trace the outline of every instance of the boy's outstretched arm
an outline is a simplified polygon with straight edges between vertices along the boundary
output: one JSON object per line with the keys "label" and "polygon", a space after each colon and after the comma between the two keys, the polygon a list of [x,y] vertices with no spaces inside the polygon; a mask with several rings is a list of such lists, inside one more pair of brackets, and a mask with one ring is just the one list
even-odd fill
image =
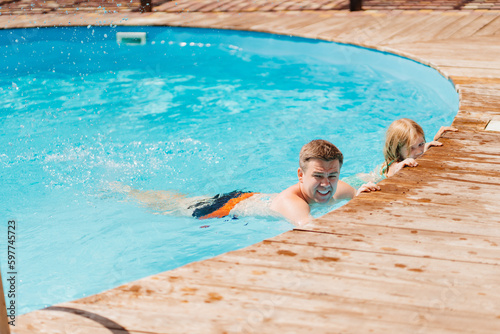
{"label": "boy's outstretched arm", "polygon": [[351,186],[345,182],[340,180],[338,182],[336,191],[333,197],[334,201],[335,200],[351,199],[356,196],[356,189]]}
{"label": "boy's outstretched arm", "polygon": [[358,195],[362,192],[368,192],[381,190],[379,186],[372,182],[367,182],[369,183],[364,184],[357,190],[345,182],[339,180],[337,190],[334,196],[334,200],[351,199]]}

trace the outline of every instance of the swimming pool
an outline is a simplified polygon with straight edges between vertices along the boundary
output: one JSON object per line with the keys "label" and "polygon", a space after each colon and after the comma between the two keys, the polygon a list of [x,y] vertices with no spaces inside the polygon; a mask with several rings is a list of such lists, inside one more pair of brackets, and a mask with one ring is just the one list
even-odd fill
{"label": "swimming pool", "polygon": [[[196,196],[242,190],[276,193],[296,182],[297,157],[301,146],[312,139],[323,138],[335,143],[345,155],[342,178],[369,171],[382,161],[382,143],[384,130],[395,118],[410,117],[419,122],[430,138],[442,124],[450,124],[458,108],[458,97],[451,84],[434,70],[405,58],[351,46],[306,39],[257,33],[164,27],[90,27],[0,30],[0,102],[2,204],[2,244],[6,241],[7,219],[16,219],[20,313],[99,292],[126,282],[249,245],[293,228],[285,221],[260,217],[199,221],[192,218],[162,215],[109,190],[109,182],[118,181],[139,189],[172,190]],[[147,32],[145,45],[125,45],[116,43],[116,32]],[[2,245],[0,262],[5,272],[6,250]]]}

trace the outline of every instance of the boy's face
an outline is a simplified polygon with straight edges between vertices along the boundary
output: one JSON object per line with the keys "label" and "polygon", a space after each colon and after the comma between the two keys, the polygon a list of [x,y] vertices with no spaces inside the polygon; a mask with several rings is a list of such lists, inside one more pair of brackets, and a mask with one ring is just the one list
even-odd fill
{"label": "boy's face", "polygon": [[302,193],[309,204],[314,203],[328,203],[336,191],[339,178],[340,170],[341,166],[338,160],[329,161],[325,161],[317,159],[311,159],[307,164],[304,171],[300,168],[298,169],[299,185]]}
{"label": "boy's face", "polygon": [[412,144],[408,151],[409,151],[407,157],[411,158],[416,159],[421,156],[424,152],[425,145],[425,141],[424,137],[420,135]]}

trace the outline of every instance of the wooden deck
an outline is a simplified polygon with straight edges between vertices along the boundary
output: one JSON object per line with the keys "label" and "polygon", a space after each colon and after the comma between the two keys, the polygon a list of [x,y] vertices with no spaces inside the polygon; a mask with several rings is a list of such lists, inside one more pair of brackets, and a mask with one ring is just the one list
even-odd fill
{"label": "wooden deck", "polygon": [[[353,13],[333,11],[313,12],[195,13],[184,14],[156,13],[145,15],[127,14],[128,21],[122,21],[123,14],[102,16],[89,14],[71,18],[71,24],[94,24],[99,22],[134,25],[144,24],[209,27],[252,30],[295,35],[364,45],[405,55],[431,65],[453,80],[461,96],[460,110],[453,124],[461,131],[447,134],[441,140],[445,146],[431,149],[421,158],[417,168],[403,170],[400,174],[381,183],[382,192],[362,195],[303,229],[288,232],[250,247],[139,280],[99,294],[20,316],[14,333],[298,333],[500,333],[500,133],[483,130],[491,119],[500,120],[500,12],[374,12]],[[0,27],[34,25],[31,17],[0,18]],[[68,24],[68,18],[47,15],[43,18],[47,25]]]}
{"label": "wooden deck", "polygon": [[[302,11],[349,10],[351,0],[223,0],[151,0],[154,11],[178,13],[183,12],[255,12]],[[14,0],[0,0],[0,14],[15,15],[23,15],[55,13],[59,15],[89,13],[116,13],[139,12],[140,0],[58,0],[54,1]],[[363,0],[363,9],[369,10],[500,10],[500,0]]]}

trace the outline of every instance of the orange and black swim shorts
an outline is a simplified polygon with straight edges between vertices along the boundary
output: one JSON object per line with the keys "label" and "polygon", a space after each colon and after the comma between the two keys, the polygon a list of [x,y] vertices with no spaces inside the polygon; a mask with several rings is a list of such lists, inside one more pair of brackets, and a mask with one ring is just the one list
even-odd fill
{"label": "orange and black swim shorts", "polygon": [[220,218],[228,216],[230,211],[236,206],[236,204],[250,197],[256,193],[250,192],[234,191],[226,194],[217,195],[212,198],[200,202],[193,205],[188,208],[190,209],[194,209],[192,216],[201,219],[216,218]]}

